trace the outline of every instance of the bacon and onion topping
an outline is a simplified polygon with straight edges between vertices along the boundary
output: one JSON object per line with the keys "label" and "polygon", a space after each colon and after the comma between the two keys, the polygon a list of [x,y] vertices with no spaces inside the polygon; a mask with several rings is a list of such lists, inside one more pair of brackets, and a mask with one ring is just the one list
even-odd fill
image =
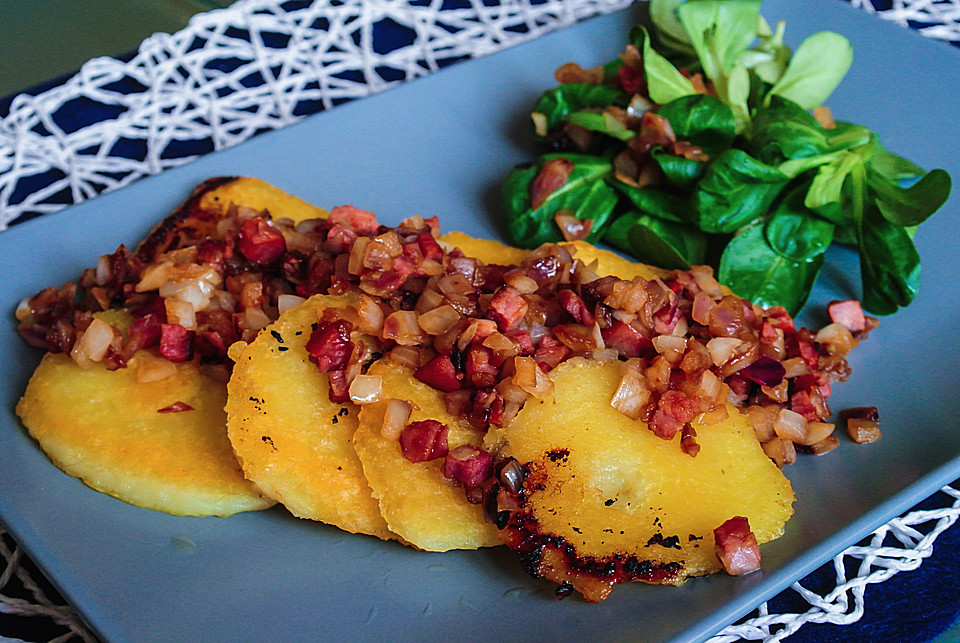
{"label": "bacon and onion topping", "polygon": [[[82,274],[79,282],[44,290],[17,306],[20,333],[29,344],[69,354],[84,368],[99,362],[112,369],[125,367],[138,351],[152,356],[139,362],[138,379],[152,382],[176,372],[168,364],[192,361],[228,365],[227,348],[238,340],[250,341],[281,313],[312,295],[361,291],[359,306],[324,311],[313,327],[305,349],[320,371],[328,374],[331,401],[380,402],[380,382],[364,374],[371,361],[382,356],[410,368],[415,378],[442,393],[447,410],[474,429],[508,425],[529,398],[545,399],[554,391],[548,372],[572,356],[621,361],[623,378],[609,404],[694,457],[698,451],[694,422],[708,425],[726,419],[728,402],[749,413],[764,451],[781,467],[795,460],[797,449],[821,454],[837,446],[827,402],[832,384],[850,373],[845,357],[877,324],[854,300],[829,304],[831,323],[816,333],[797,327],[783,308],[763,309],[721,289],[709,267],[697,266],[652,279],[600,276],[567,246],[546,244],[530,252],[518,265],[487,264],[439,242],[437,218],[411,217],[392,229],[379,224],[372,213],[350,206],[338,206],[326,218],[295,223],[248,209],[232,208],[213,226],[181,229],[174,244],[145,244],[132,253],[122,246]],[[445,439],[433,425],[407,424],[411,407],[404,401],[389,399],[382,434],[401,441],[407,458],[443,459],[445,476],[467,488],[470,497],[493,475],[493,455],[476,447],[459,447],[446,454]],[[695,159],[700,152],[679,144],[669,126],[648,111],[637,117],[642,135],[634,138],[637,155],[658,144]],[[561,157],[547,163],[533,188],[541,198],[564,185],[573,167]],[[879,438],[878,420],[867,413],[845,419],[848,431],[858,443]],[[112,308],[126,308],[133,320],[122,332],[94,314]],[[581,238],[587,230],[558,214],[570,238]]]}

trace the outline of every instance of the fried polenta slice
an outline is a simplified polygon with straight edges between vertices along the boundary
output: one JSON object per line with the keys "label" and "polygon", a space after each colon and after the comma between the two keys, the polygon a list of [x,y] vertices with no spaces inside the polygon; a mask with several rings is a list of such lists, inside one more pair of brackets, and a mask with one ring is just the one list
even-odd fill
{"label": "fried polenta slice", "polygon": [[280,502],[296,516],[328,523],[350,532],[368,534],[384,539],[392,538],[351,443],[357,423],[358,408],[351,403],[340,405],[330,401],[328,378],[310,360],[304,347],[321,312],[326,307],[356,306],[359,296],[352,293],[344,296],[317,295],[297,307],[286,311],[248,345],[240,342],[230,347],[235,366],[227,388],[227,432],[245,475],[269,496]]}
{"label": "fried polenta slice", "polygon": [[233,208],[245,208],[259,212],[266,210],[273,219],[288,218],[296,222],[313,218],[327,218],[329,212],[285,192],[279,188],[259,179],[247,177],[219,177],[206,180],[194,189],[193,193],[173,212],[157,225],[138,246],[135,252],[138,257],[147,263],[153,262],[158,255],[174,248],[201,241],[209,236],[215,236],[218,221]]}
{"label": "fried polenta slice", "polygon": [[573,241],[562,245],[572,252],[574,257],[588,264],[596,260],[597,264],[595,271],[599,276],[615,276],[625,280],[631,280],[637,277],[641,277],[648,280],[658,277],[663,278],[670,272],[644,263],[631,261],[611,251],[583,241]]}
{"label": "fried polenta slice", "polygon": [[[110,372],[100,363],[85,371],[65,354],[46,354],[36,370],[15,410],[29,432],[57,467],[98,490],[135,505],[178,515],[202,516],[211,515],[224,516],[243,511],[264,509],[274,504],[244,478],[226,436],[224,410],[226,394],[223,382],[204,375],[193,363],[177,364],[175,375],[156,382],[137,382],[137,355],[130,367]],[[192,409],[176,412],[159,412],[180,402]]]}
{"label": "fried polenta slice", "polygon": [[501,538],[518,553],[530,574],[573,586],[592,602],[604,599],[616,582],[635,581],[680,585],[687,577],[709,574],[722,568],[714,552],[713,530],[734,516],[746,516],[759,544],[781,536],[795,497],[786,477],[762,451],[747,417],[729,406],[729,419],[706,427],[694,422],[700,451],[694,458],[681,451],[678,437],[670,441],[657,437],[643,422],[631,420],[608,404],[620,381],[617,362],[576,359],[565,362],[549,373],[555,385],[554,396],[542,401],[530,399],[503,434],[505,455],[514,457],[528,471],[519,493],[520,507],[511,513]]}
{"label": "fried polenta slice", "polygon": [[[628,281],[636,277],[647,279],[666,276],[669,271],[642,263],[631,261],[611,251],[583,241],[573,241],[559,244],[587,265],[596,260],[597,264],[595,271],[601,276],[612,275]],[[439,237],[439,241],[458,248],[467,256],[479,259],[487,264],[512,265],[521,265],[530,251],[514,247],[492,240],[474,238],[459,232],[451,232]]]}
{"label": "fried polenta slice", "polygon": [[[381,433],[383,414],[382,403],[364,405],[360,413],[360,422],[354,437],[354,446],[362,464],[364,473],[379,502],[381,512],[391,530],[412,546],[425,551],[444,551],[454,549],[471,549],[500,544],[494,527],[483,515],[481,507],[467,502],[463,488],[452,485],[442,477],[443,458],[414,464],[405,457],[397,440],[384,437]],[[410,423],[430,419],[449,425],[448,444],[451,450],[464,444],[482,445],[483,432],[461,426],[457,419],[446,411],[442,393],[415,379],[411,370],[386,359],[381,359],[369,368],[368,374],[382,377],[383,399],[400,399],[411,403]]]}
{"label": "fried polenta slice", "polygon": [[510,246],[494,240],[475,238],[465,234],[454,231],[438,237],[439,243],[458,248],[467,256],[480,260],[487,264],[508,265],[520,265],[530,251]]}

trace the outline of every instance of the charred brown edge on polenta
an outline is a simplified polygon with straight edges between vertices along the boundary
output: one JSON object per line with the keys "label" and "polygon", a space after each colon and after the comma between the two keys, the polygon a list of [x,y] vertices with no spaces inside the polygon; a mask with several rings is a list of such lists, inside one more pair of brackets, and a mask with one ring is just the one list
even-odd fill
{"label": "charred brown edge on polenta", "polygon": [[[172,213],[155,226],[138,246],[134,254],[138,258],[147,263],[153,262],[157,256],[176,246],[178,238],[182,238],[184,230],[189,230],[194,238],[203,238],[209,236],[214,236],[209,228],[215,228],[218,220],[223,217],[223,211],[206,209],[199,207],[203,197],[210,192],[239,179],[239,177],[216,177],[206,180],[195,188],[189,197]],[[222,204],[225,208],[230,204]]]}
{"label": "charred brown edge on polenta", "polygon": [[[516,553],[524,570],[534,578],[545,578],[560,584],[554,592],[558,599],[570,595],[575,587],[571,581],[593,578],[601,583],[612,585],[635,581],[662,584],[676,583],[683,577],[684,567],[679,561],[663,564],[621,553],[602,558],[579,555],[576,547],[564,537],[545,533],[538,520],[527,507],[532,494],[546,490],[548,474],[544,467],[534,462],[522,464],[523,480],[514,496],[516,510],[499,511],[496,499],[499,493],[512,493],[496,481],[487,496],[486,511],[500,531],[500,539]],[[548,549],[558,553],[563,569],[553,571],[543,558]],[[543,454],[552,462],[565,461],[570,453],[565,448]]]}

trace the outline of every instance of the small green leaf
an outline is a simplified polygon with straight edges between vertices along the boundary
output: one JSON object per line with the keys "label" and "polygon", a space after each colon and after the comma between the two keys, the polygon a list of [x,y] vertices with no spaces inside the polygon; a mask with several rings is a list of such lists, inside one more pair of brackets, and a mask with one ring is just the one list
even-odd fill
{"label": "small green leaf", "polygon": [[784,44],[785,21],[779,20],[775,31],[771,33],[765,21],[761,21],[761,28],[758,34],[761,43],[753,50],[745,52],[739,59],[745,66],[756,74],[758,78],[769,85],[775,84],[783,74],[789,63],[791,56],[791,49]]}
{"label": "small green leaf", "polygon": [[659,148],[654,148],[651,152],[651,156],[660,168],[665,180],[673,186],[685,190],[693,190],[707,167],[707,162],[689,159],[666,152]]}
{"label": "small green leaf", "polygon": [[[612,167],[608,158],[569,154],[553,154],[542,157],[537,165],[516,169],[509,174],[502,187],[501,193],[505,214],[505,234],[513,245],[534,249],[543,243],[562,241],[562,236],[553,217],[562,209],[567,210],[581,220],[591,219],[595,222],[587,241],[598,240],[619,199],[618,194],[604,181],[612,172]],[[545,161],[561,155],[574,163],[568,182],[549,196],[541,207],[535,210],[531,209],[529,193],[530,186]]]}
{"label": "small green leaf", "polygon": [[894,153],[887,150],[877,141],[874,145],[873,153],[869,161],[869,166],[872,171],[892,182],[898,182],[918,178],[924,175],[924,170],[912,162]]}
{"label": "small green leaf", "polygon": [[682,97],[661,106],[657,113],[668,119],[673,130],[679,140],[688,141],[698,146],[712,158],[732,145],[737,133],[734,115],[730,107],[715,97],[703,94],[695,94]]}
{"label": "small green leaf", "polygon": [[762,226],[754,225],[745,229],[732,238],[725,248],[720,261],[717,278],[740,296],[766,307],[777,305],[784,306],[791,315],[796,315],[806,302],[824,261],[821,255],[808,262],[799,263],[789,261],[775,252],[765,241]]}
{"label": "small green leaf", "polygon": [[941,169],[932,170],[911,186],[903,189],[877,172],[870,171],[873,165],[868,165],[867,181],[876,198],[876,204],[884,218],[891,223],[903,226],[919,225],[937,211],[949,197],[951,189],[951,177],[947,172]]}
{"label": "small green leaf", "polygon": [[841,152],[834,160],[819,167],[806,195],[804,203],[806,207],[815,210],[819,210],[833,203],[842,204],[843,200],[842,190],[847,177],[855,166],[862,163],[858,155],[848,152]]}
{"label": "small green leaf", "polygon": [[769,96],[777,95],[788,99],[808,110],[823,104],[844,77],[852,63],[853,51],[849,41],[841,35],[831,32],[820,32],[807,37],[794,53],[784,74],[770,90]]}
{"label": "small green leaf", "polygon": [[869,311],[878,314],[891,314],[912,302],[918,290],[920,274],[920,257],[907,230],[903,227],[889,222],[873,208],[868,208],[858,232],[861,272],[863,287],[863,304]]}
{"label": "small green leaf", "polygon": [[578,111],[568,115],[565,120],[571,123],[589,130],[605,134],[617,139],[624,141],[628,140],[636,135],[636,132],[627,128],[624,124],[614,119],[608,118],[602,113],[583,111]]}
{"label": "small green leaf", "polygon": [[760,18],[760,0],[724,0],[711,2],[686,2],[677,7],[677,15],[698,55],[706,75],[716,83],[726,84],[726,79],[739,58],[756,40]]}
{"label": "small green leaf", "polygon": [[825,252],[833,240],[834,225],[822,219],[804,205],[804,197],[807,189],[807,185],[800,185],[790,191],[777,207],[770,218],[764,226],[764,237],[768,245],[782,257],[790,261],[799,263],[811,261]]}
{"label": "small green leaf", "polygon": [[761,162],[739,149],[729,149],[720,155],[707,169],[694,195],[694,201],[699,218],[699,228],[709,233],[731,233],[757,219],[767,211],[776,197],[788,182],[788,178],[776,169]]}
{"label": "small green leaf", "polygon": [[771,165],[777,165],[789,159],[804,159],[820,156],[832,151],[826,132],[814,118],[797,104],[780,96],[774,96],[768,105],[758,111],[755,115],[747,149],[760,160]]}
{"label": "small green leaf", "polygon": [[694,86],[671,62],[657,52],[651,44],[649,35],[646,30],[641,28],[643,39],[642,55],[648,93],[651,99],[658,104],[665,104],[682,97],[696,93]]}
{"label": "small green leaf", "polygon": [[687,194],[658,187],[647,187],[639,188],[614,180],[611,184],[630,201],[636,209],[645,214],[649,214],[655,217],[679,223],[696,224],[696,213]]}
{"label": "small green leaf", "polygon": [[546,119],[548,129],[553,129],[569,115],[590,108],[601,108],[611,105],[626,106],[630,98],[621,88],[610,85],[598,85],[587,83],[572,82],[560,85],[542,94],[532,111],[544,115]]}
{"label": "small green leaf", "polygon": [[642,261],[668,269],[688,269],[693,264],[701,264],[705,261],[707,246],[707,238],[705,234],[693,227],[666,221],[645,215],[640,215],[635,221],[635,225],[629,230],[628,237],[632,253]]}
{"label": "small green leaf", "polygon": [[738,62],[730,72],[726,89],[726,99],[736,117],[736,128],[738,133],[746,130],[750,121],[750,110],[748,106],[748,101],[751,91],[751,83],[749,74],[745,66]]}

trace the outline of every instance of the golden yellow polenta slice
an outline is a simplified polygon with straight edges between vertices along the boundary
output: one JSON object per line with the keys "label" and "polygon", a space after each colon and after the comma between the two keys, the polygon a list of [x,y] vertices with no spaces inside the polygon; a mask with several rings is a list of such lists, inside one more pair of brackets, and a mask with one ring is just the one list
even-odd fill
{"label": "golden yellow polenta slice", "polygon": [[223,182],[201,193],[198,205],[203,209],[224,212],[231,203],[259,211],[264,210],[268,211],[273,219],[288,218],[296,222],[313,218],[327,218],[329,212],[290,194],[271,184],[259,179],[250,177],[237,177],[222,180]]}
{"label": "golden yellow polenta slice", "polygon": [[[360,415],[360,423],[354,438],[354,446],[363,466],[363,470],[380,504],[380,510],[390,529],[408,543],[422,550],[441,551],[499,545],[496,530],[484,517],[480,506],[468,503],[463,488],[452,485],[442,477],[443,458],[417,464],[406,459],[397,440],[384,437],[381,432],[383,412],[378,403],[363,406]],[[412,404],[409,423],[430,419],[449,425],[448,442],[450,450],[465,444],[482,446],[483,432],[461,426],[445,409],[442,393],[415,379],[411,370],[385,358],[371,365],[368,374],[382,377],[383,399],[401,399]]]}
{"label": "golden yellow polenta slice", "polygon": [[[530,399],[503,434],[505,455],[514,457],[529,470],[520,495],[522,502],[501,535],[517,551],[538,551],[539,556],[525,558],[534,573],[558,582],[569,582],[593,601],[602,599],[615,581],[630,580],[678,584],[688,577],[707,574],[721,569],[714,551],[713,530],[734,516],[746,516],[760,544],[779,537],[792,512],[793,492],[787,479],[762,451],[747,418],[731,406],[729,419],[707,427],[694,423],[701,451],[693,458],[681,451],[678,437],[669,442],[654,435],[643,422],[630,420],[608,404],[620,380],[617,362],[575,359],[565,362],[549,373],[555,385],[554,395],[543,401]],[[607,577],[572,570],[609,569],[611,565],[619,571]]]}
{"label": "golden yellow polenta slice", "polygon": [[454,247],[459,248],[466,256],[481,260],[486,264],[509,265],[521,265],[523,260],[530,251],[510,246],[494,240],[475,238],[460,232],[454,231],[438,237],[438,241],[447,248]]}
{"label": "golden yellow polenta slice", "polygon": [[[604,249],[583,241],[573,241],[559,244],[572,253],[574,257],[588,264],[597,260],[596,273],[601,276],[615,276],[623,279],[630,280],[638,276],[647,279],[666,276],[669,271],[645,264],[631,261],[609,250]],[[439,242],[461,249],[467,256],[479,259],[488,264],[511,265],[521,265],[530,251],[514,247],[492,240],[474,238],[459,232],[450,232],[438,238]]]}
{"label": "golden yellow polenta slice", "polygon": [[[274,504],[244,478],[226,437],[224,407],[226,394],[223,382],[204,375],[194,364],[177,364],[175,375],[156,382],[137,383],[136,355],[130,367],[110,372],[100,363],[85,371],[65,354],[47,354],[36,369],[16,410],[26,428],[58,467],[91,487],[138,506],[180,515],[228,515],[242,511],[262,509]],[[175,412],[158,412],[179,402],[193,409]]]}
{"label": "golden yellow polenta slice", "polygon": [[609,250],[604,249],[583,241],[575,241],[561,244],[572,252],[573,256],[587,264],[597,260],[596,273],[601,276],[614,276],[627,280],[631,280],[636,277],[641,277],[648,280],[657,277],[664,277],[670,272],[647,264],[628,260]]}
{"label": "golden yellow polenta slice", "polygon": [[152,262],[160,254],[172,249],[199,242],[210,236],[216,236],[218,222],[234,208],[243,208],[256,211],[267,211],[273,219],[288,218],[296,222],[313,218],[327,218],[329,212],[285,192],[279,188],[259,179],[247,177],[218,177],[209,179],[196,187],[190,196],[173,212],[162,220],[137,246],[136,255],[146,263]]}
{"label": "golden yellow polenta slice", "polygon": [[328,307],[356,306],[359,296],[352,293],[345,296],[317,295],[300,305],[285,312],[250,344],[236,343],[229,352],[236,363],[228,385],[227,428],[230,441],[247,477],[258,485],[264,493],[282,503],[296,516],[325,522],[350,532],[367,534],[387,539],[392,537],[366,480],[351,441],[357,426],[357,407],[350,403],[342,405],[330,402],[328,379],[309,358],[304,347],[321,310]]}

